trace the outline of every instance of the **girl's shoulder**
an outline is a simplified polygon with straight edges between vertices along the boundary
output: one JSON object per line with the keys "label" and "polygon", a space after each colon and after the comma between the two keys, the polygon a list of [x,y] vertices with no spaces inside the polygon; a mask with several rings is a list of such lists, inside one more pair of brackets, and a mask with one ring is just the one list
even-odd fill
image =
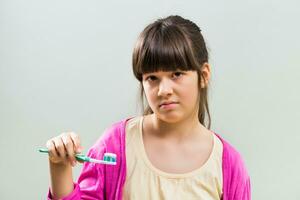
{"label": "girl's shoulder", "polygon": [[230,144],[219,135],[215,133],[223,143],[223,156],[222,160],[223,178],[223,199],[245,199],[245,200],[251,199],[251,187],[250,178],[243,160],[241,154]]}
{"label": "girl's shoulder", "polygon": [[234,173],[235,175],[240,177],[246,180],[247,179],[249,179],[249,176],[243,159],[241,154],[238,151],[238,150],[222,137],[219,134],[215,133],[215,134],[221,141],[223,145],[223,154],[222,158],[223,168],[223,172],[228,173]]}
{"label": "girl's shoulder", "polygon": [[237,160],[241,159],[241,155],[240,154],[235,147],[234,147],[226,140],[220,135],[214,132],[215,135],[219,138],[223,145],[223,155],[225,152],[225,156],[229,156],[228,158]]}

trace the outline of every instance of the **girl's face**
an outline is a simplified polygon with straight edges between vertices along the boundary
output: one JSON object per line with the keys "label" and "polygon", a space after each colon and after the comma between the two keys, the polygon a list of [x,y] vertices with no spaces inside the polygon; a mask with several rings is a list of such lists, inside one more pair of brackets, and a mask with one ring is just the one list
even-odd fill
{"label": "girl's face", "polygon": [[165,72],[161,71],[150,73],[143,74],[143,80],[142,82],[145,94],[149,105],[156,116],[160,119],[166,122],[177,122],[188,117],[192,114],[196,114],[195,117],[197,117],[198,109],[198,98],[199,94],[198,75],[196,71],[179,71],[171,71]]}

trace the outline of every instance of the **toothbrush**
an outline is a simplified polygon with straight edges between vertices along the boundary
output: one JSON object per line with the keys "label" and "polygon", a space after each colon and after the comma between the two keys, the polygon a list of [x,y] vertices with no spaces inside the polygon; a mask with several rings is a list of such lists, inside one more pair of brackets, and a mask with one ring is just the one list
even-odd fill
{"label": "toothbrush", "polygon": [[[116,154],[112,153],[104,153],[103,160],[94,159],[87,156],[83,154],[75,154],[75,156],[76,160],[86,162],[91,162],[101,164],[112,165],[116,165]],[[48,149],[46,148],[41,148],[40,147],[39,152],[44,153],[49,153]]]}

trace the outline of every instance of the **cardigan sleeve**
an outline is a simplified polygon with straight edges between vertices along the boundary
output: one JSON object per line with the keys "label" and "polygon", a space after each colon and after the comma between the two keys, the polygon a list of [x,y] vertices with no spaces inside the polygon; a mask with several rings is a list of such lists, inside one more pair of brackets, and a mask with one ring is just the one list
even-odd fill
{"label": "cardigan sleeve", "polygon": [[232,174],[231,172],[230,184],[227,186],[232,188],[229,189],[230,192],[229,199],[234,200],[251,200],[251,195],[250,178],[247,171],[246,167],[242,158],[238,152],[234,152],[236,153],[231,153],[235,156],[232,160],[232,164],[230,162]]}
{"label": "cardigan sleeve", "polygon": [[[74,183],[74,190],[68,195],[62,198],[62,200],[103,200],[104,198],[104,189],[103,191],[104,185],[104,170],[103,165],[101,165],[89,162],[84,162],[83,167],[79,176],[77,183]],[[104,152],[105,152],[105,146],[101,141],[97,141],[97,143],[91,148],[89,150],[87,154],[89,157],[98,159],[102,160]],[[49,188],[48,196],[48,200],[52,200],[54,198],[53,197]]]}
{"label": "cardigan sleeve", "polygon": [[242,177],[243,175],[239,177],[237,177],[232,181],[231,186],[230,192],[228,196],[230,200],[251,200],[251,192],[250,177],[247,175],[244,176],[246,177]]}
{"label": "cardigan sleeve", "polygon": [[247,200],[251,200],[251,186],[250,179],[249,177],[246,181],[246,182],[244,186],[244,191],[241,193],[243,194],[242,199]]}
{"label": "cardigan sleeve", "polygon": [[222,160],[223,180],[223,189],[222,200],[251,200],[251,189],[250,178],[243,160],[239,152],[232,146],[226,141],[218,135],[217,135],[221,140],[223,144],[223,156]]}

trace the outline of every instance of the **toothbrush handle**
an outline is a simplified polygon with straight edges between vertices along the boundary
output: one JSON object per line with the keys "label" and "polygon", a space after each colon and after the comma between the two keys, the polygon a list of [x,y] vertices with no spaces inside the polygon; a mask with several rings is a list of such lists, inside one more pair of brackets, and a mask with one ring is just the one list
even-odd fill
{"label": "toothbrush handle", "polygon": [[46,148],[41,148],[40,147],[39,152],[44,153],[49,153],[49,150]]}
{"label": "toothbrush handle", "polygon": [[[82,154],[75,154],[75,157],[77,161],[89,162],[90,160],[90,158]],[[40,147],[39,152],[44,153],[49,153],[49,150],[46,148],[41,148]]]}

